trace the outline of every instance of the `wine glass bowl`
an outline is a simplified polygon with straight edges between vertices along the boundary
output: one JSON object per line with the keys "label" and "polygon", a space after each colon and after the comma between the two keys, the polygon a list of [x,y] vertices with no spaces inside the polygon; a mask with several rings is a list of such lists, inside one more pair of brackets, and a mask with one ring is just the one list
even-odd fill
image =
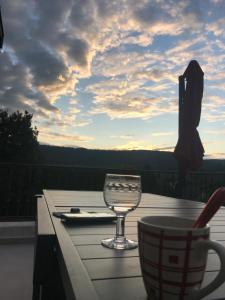
{"label": "wine glass bowl", "polygon": [[132,249],[137,247],[137,242],[126,239],[124,233],[125,221],[125,217],[127,213],[135,209],[139,204],[141,197],[141,180],[140,176],[136,175],[107,174],[106,175],[103,194],[105,203],[107,207],[116,213],[117,217],[116,236],[111,239],[106,239],[102,241],[102,245],[110,248],[119,249]]}

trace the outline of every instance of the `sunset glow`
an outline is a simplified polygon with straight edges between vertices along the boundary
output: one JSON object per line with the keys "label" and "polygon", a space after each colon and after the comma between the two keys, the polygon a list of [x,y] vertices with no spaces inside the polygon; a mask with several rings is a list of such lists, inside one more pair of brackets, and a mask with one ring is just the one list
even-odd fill
{"label": "sunset glow", "polygon": [[209,158],[225,158],[225,0],[199,0],[195,1],[161,0],[120,0],[116,1],[106,0],[2,0],[1,5],[5,36],[3,48],[0,53],[0,107],[10,111],[27,110],[33,114],[33,120],[39,131],[39,142],[52,145],[84,147],[98,149],[141,149],[173,151],[177,141],[178,127],[178,76],[183,74],[190,60],[194,59],[198,61],[204,73],[204,90],[201,119],[199,131],[205,151],[205,156]]}

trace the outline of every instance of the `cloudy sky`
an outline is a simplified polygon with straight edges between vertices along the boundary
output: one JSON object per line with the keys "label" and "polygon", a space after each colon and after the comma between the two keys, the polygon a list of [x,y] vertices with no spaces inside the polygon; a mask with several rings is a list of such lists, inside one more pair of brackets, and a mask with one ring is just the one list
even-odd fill
{"label": "cloudy sky", "polygon": [[10,111],[27,110],[33,114],[33,120],[39,131],[39,142],[46,144],[104,149],[156,149],[173,151],[177,141],[178,105],[178,76],[183,74],[190,60],[195,59],[199,62],[205,74],[204,92],[201,121],[199,131],[207,157],[225,157],[225,5],[225,1],[219,0],[99,0],[1,0],[2,13],[5,35],[4,46],[0,54],[0,107]]}

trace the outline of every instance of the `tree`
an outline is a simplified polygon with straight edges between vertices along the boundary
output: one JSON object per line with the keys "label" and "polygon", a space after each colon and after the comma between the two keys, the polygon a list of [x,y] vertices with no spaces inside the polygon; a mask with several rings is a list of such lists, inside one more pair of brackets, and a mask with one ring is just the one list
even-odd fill
{"label": "tree", "polygon": [[9,162],[32,162],[37,160],[39,150],[38,148],[39,144],[37,140],[38,132],[36,127],[32,128],[32,117],[34,116],[26,111],[23,113],[17,111],[10,114],[7,111],[0,109],[0,161]]}

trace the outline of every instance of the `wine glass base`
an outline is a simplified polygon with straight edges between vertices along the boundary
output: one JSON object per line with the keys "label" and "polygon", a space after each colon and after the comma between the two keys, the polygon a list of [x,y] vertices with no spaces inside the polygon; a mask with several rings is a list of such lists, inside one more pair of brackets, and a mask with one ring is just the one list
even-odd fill
{"label": "wine glass base", "polygon": [[125,238],[108,238],[110,239],[105,239],[101,241],[102,245],[108,248],[121,250],[128,249],[133,249],[138,247],[138,243],[135,241],[129,240]]}

